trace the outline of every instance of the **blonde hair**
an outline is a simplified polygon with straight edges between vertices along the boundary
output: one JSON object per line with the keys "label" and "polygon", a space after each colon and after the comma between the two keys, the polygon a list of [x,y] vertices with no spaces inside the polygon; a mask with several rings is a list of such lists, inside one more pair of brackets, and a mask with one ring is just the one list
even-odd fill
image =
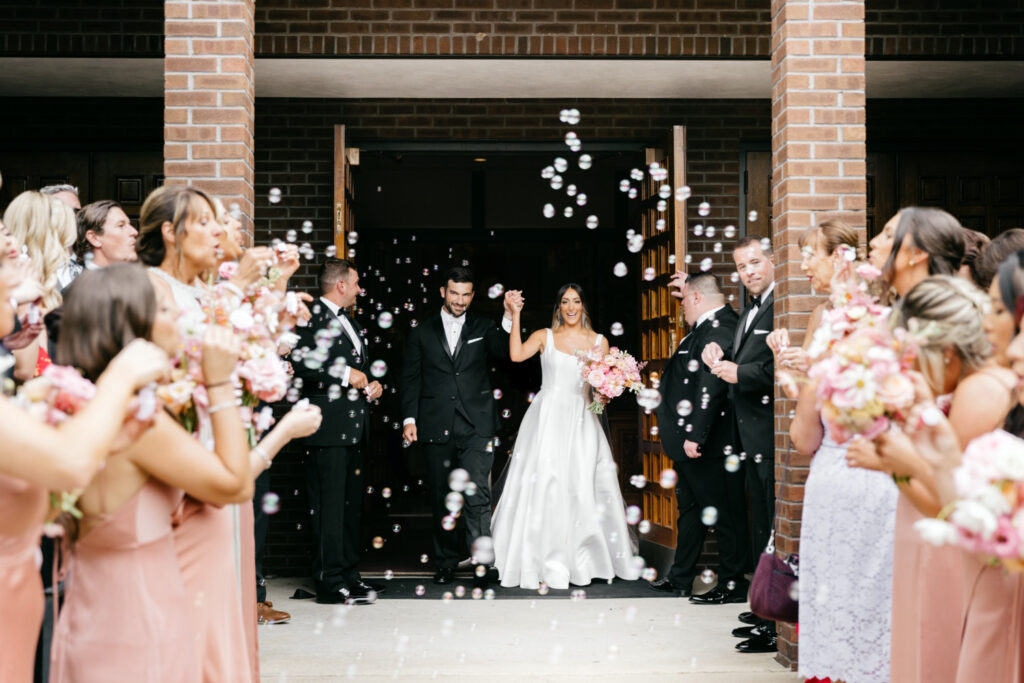
{"label": "blonde hair", "polygon": [[988,308],[988,298],[975,286],[962,278],[946,275],[930,276],[914,286],[899,303],[892,316],[892,326],[909,328],[914,320],[924,338],[918,349],[919,368],[934,392],[942,392],[945,374],[943,352],[951,348],[962,360],[964,374],[980,368],[988,358],[991,348],[982,323]]}
{"label": "blonde hair", "polygon": [[865,259],[863,246],[860,244],[859,237],[856,230],[841,220],[826,220],[817,225],[806,229],[799,238],[799,244],[801,248],[809,246],[816,248],[821,246],[826,254],[831,256],[839,246],[846,245],[855,249],[857,254],[857,260]]}
{"label": "blonde hair", "polygon": [[10,231],[26,249],[45,292],[43,299],[44,306],[50,310],[60,305],[62,299],[58,286],[58,271],[70,261],[69,249],[75,242],[77,235],[77,226],[73,210],[58,199],[35,191],[27,191],[18,195],[10,204],[4,214],[3,219]]}

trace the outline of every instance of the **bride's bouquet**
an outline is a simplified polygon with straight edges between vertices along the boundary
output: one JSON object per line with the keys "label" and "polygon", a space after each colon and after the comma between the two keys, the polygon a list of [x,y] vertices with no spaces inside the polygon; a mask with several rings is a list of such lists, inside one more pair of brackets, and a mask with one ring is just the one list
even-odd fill
{"label": "bride's bouquet", "polygon": [[588,406],[589,411],[598,414],[603,413],[605,405],[613,398],[620,396],[627,389],[635,393],[644,388],[640,372],[646,363],[640,363],[629,353],[612,346],[607,354],[602,353],[598,347],[588,352],[578,351],[577,355],[581,362],[582,379],[593,389],[594,399]]}
{"label": "bride's bouquet", "polygon": [[989,562],[1012,572],[1024,572],[1024,442],[1001,429],[974,439],[963,453],[962,464],[952,473],[958,498],[940,513],[939,519],[923,519],[915,523],[915,528],[924,540],[938,546],[955,545],[969,552],[987,557]]}

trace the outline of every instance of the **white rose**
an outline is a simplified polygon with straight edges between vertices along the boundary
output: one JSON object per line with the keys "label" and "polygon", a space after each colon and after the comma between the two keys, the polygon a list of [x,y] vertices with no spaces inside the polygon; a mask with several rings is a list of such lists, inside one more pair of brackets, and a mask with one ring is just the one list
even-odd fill
{"label": "white rose", "polygon": [[239,330],[246,331],[250,329],[255,323],[251,307],[247,304],[236,309],[230,314],[229,319],[233,327]]}
{"label": "white rose", "polygon": [[1012,510],[1005,496],[996,486],[990,485],[985,485],[974,490],[968,499],[980,504],[994,515],[1008,514]]}
{"label": "white rose", "polygon": [[994,454],[994,464],[1002,476],[1008,479],[1018,481],[1024,479],[1024,451],[1016,449],[1001,449]]}
{"label": "white rose", "polygon": [[990,510],[979,502],[972,500],[961,500],[956,506],[950,517],[951,522],[957,526],[984,538],[990,538],[997,528],[997,518]]}
{"label": "white rose", "polygon": [[947,522],[941,520],[930,518],[918,520],[914,524],[914,528],[922,540],[932,545],[936,546],[951,545],[956,543],[957,539],[956,528]]}

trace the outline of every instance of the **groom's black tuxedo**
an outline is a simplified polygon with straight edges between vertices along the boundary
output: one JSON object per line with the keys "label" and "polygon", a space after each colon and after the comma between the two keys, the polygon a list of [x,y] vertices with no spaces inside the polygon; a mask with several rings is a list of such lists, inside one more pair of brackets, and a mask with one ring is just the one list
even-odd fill
{"label": "groom's black tuxedo", "polygon": [[[663,448],[672,461],[677,474],[678,535],[674,561],[667,577],[674,588],[692,592],[698,561],[707,531],[702,512],[709,507],[717,509],[716,528],[720,561],[719,584],[724,585],[730,581],[743,585],[747,559],[744,481],[742,473],[726,471],[723,461],[727,450],[734,448],[734,429],[732,408],[728,399],[729,385],[712,374],[709,367],[701,360],[701,353],[707,344],[716,342],[727,355],[731,351],[738,317],[730,306],[726,305],[689,331],[667,363],[662,373],[661,390],[663,399],[657,409],[659,432]],[[699,444],[700,458],[689,458],[684,452],[684,442],[688,440]],[[678,414],[677,405],[685,399],[693,408],[685,417]]]}
{"label": "groom's black tuxedo", "polygon": [[[302,379],[302,396],[321,408],[323,419],[318,431],[302,440],[313,537],[313,577],[318,596],[333,596],[342,588],[351,588],[360,581],[358,566],[361,553],[361,514],[363,490],[363,453],[369,409],[364,392],[360,390],[354,400],[349,400],[348,387],[342,386],[344,376],[337,371],[345,366],[367,373],[369,363],[365,329],[350,317],[346,318],[360,340],[360,350],[340,322],[347,314],[342,308],[336,316],[323,301],[317,301],[309,325],[297,329],[299,340],[290,358],[295,376]],[[316,347],[318,339],[326,348],[326,355]],[[334,396],[331,386],[340,388],[340,395]]]}
{"label": "groom's black tuxedo", "polygon": [[479,536],[490,536],[491,503],[489,481],[493,458],[493,439],[498,427],[497,411],[488,374],[491,358],[508,358],[509,335],[492,321],[466,313],[454,352],[450,349],[440,312],[411,331],[406,345],[400,392],[403,421],[415,420],[418,439],[422,444],[427,470],[428,486],[432,500],[434,556],[438,570],[454,569],[462,556],[454,530],[445,530],[442,525],[444,517],[452,512],[446,505],[450,472],[457,467],[466,470],[475,487],[474,494],[464,493],[462,512],[468,546]]}

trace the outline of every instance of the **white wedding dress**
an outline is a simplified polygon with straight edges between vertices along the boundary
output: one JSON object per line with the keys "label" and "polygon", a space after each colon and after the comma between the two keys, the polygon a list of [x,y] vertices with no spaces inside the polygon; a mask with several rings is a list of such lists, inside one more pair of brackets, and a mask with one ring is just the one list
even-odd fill
{"label": "white wedding dress", "polygon": [[638,579],[643,565],[635,557],[610,446],[597,416],[587,410],[588,396],[577,357],[556,349],[549,329],[541,358],[542,386],[523,418],[508,469],[506,481],[491,523],[496,562],[502,586],[537,589],[542,581],[552,588],[588,585],[593,579]]}

